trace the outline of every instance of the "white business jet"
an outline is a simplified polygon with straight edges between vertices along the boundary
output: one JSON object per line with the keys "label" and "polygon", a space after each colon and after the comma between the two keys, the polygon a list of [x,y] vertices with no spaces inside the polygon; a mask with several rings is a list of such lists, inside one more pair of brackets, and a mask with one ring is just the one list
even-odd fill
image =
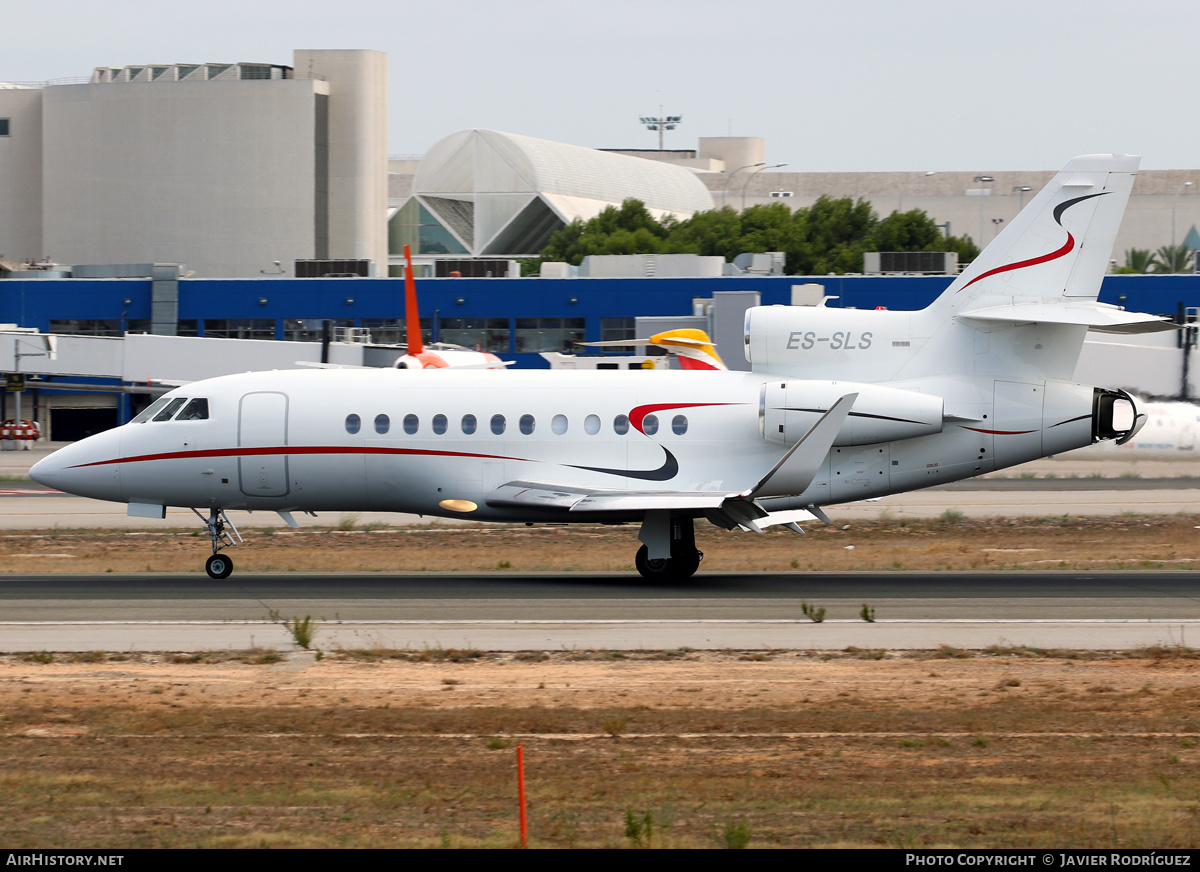
{"label": "white business jet", "polygon": [[826,516],[824,507],[954,481],[1104,440],[1129,441],[1145,421],[1128,393],[1069,382],[1086,331],[1139,332],[1172,327],[1163,320],[1095,302],[1140,159],[1123,155],[1093,155],[1073,159],[938,299],[921,312],[759,306],[746,314],[745,350],[752,372],[659,372],[310,370],[247,373],[188,384],[163,396],[130,423],[66,447],[36,464],[30,475],[47,486],[93,498],[126,502],[130,516],[164,518],[166,506],[190,507],[206,524],[213,552],[206,569],[215,579],[229,576],[233,564],[223,549],[239,541],[229,510],[271,510],[295,527],[294,514],[327,511],[389,511],[502,522],[639,523],[637,569],[648,579],[687,579],[700,565],[692,521],[700,517],[726,529],[753,531]]}

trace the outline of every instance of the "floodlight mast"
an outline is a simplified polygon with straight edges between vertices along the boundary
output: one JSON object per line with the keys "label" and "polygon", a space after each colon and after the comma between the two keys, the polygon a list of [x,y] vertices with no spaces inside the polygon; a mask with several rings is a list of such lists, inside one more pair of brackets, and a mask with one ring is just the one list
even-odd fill
{"label": "floodlight mast", "polygon": [[657,131],[659,135],[659,151],[664,151],[664,130],[673,130],[682,120],[682,115],[672,115],[668,116],[663,114],[663,108],[660,103],[660,111],[659,116],[640,116],[640,122],[644,124],[648,130]]}

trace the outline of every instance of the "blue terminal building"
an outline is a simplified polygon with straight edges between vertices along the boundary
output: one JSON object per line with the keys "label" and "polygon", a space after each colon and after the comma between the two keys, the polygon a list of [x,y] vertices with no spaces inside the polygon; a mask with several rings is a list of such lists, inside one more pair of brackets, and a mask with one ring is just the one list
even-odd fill
{"label": "blue terminal building", "polygon": [[[421,321],[425,341],[443,341],[494,353],[515,362],[514,369],[548,367],[539,351],[579,352],[578,342],[638,338],[637,317],[648,317],[662,323],[695,316],[714,295],[734,292],[737,303],[711,331],[730,368],[748,369],[741,351],[741,309],[749,305],[790,305],[797,287],[818,285],[829,306],[912,310],[924,307],[953,280],[948,276],[740,276],[703,278],[427,278],[417,280]],[[175,320],[163,323],[161,301],[154,303],[155,283],[151,278],[13,278],[0,280],[0,322],[57,334],[118,337],[126,333],[170,333],[183,336],[321,342],[327,326],[369,331],[372,346],[404,343],[404,280],[397,278],[334,278],[178,279],[173,290]],[[111,380],[71,377],[71,387],[53,388],[62,378],[50,378],[27,385],[23,415],[38,418],[53,440],[73,440],[126,421],[153,398],[130,384],[114,384]],[[1113,275],[1104,279],[1100,300],[1136,311],[1188,318],[1200,303],[1200,275]],[[14,416],[13,398],[0,394],[0,417]],[[79,394],[80,387],[95,383],[97,391]],[[231,370],[251,368],[231,361]],[[21,369],[35,372],[32,359]]]}
{"label": "blue terminal building", "polygon": [[[789,305],[795,285],[822,285],[830,306],[911,310],[924,307],[953,280],[948,276],[742,276],[710,278],[427,278],[418,280],[420,314],[425,338],[490,351],[516,361],[516,368],[547,367],[538,351],[573,351],[573,342],[634,338],[636,317],[685,317],[695,313],[694,301],[707,299],[719,292],[756,292],[761,305]],[[324,321],[335,327],[367,328],[375,344],[403,343],[404,282],[397,278],[264,278],[256,279],[178,279],[176,335],[320,342]],[[0,321],[52,333],[109,336],[151,331],[153,283],[151,279],[12,279],[0,281]],[[1171,316],[1200,304],[1200,275],[1113,275],[1105,278],[1099,300],[1132,310]],[[727,358],[741,358],[735,350],[724,349]]]}

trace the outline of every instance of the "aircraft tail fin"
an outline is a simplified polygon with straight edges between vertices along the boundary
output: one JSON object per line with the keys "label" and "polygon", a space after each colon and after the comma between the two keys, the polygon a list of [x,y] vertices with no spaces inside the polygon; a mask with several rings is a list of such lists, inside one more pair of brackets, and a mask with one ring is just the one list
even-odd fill
{"label": "aircraft tail fin", "polygon": [[405,307],[407,350],[407,355],[415,357],[423,353],[424,349],[421,332],[414,276],[410,250],[410,246],[406,244],[403,249],[405,261]]}
{"label": "aircraft tail fin", "polygon": [[687,370],[712,370],[725,371],[727,368],[717,353],[714,345],[705,331],[692,328],[685,328],[658,333],[650,337],[650,343],[663,347],[676,354],[681,368]]}
{"label": "aircraft tail fin", "polygon": [[1002,305],[1096,301],[1140,161],[1138,155],[1085,155],[1072,159],[958,277],[936,302],[948,314],[965,314],[971,310]]}

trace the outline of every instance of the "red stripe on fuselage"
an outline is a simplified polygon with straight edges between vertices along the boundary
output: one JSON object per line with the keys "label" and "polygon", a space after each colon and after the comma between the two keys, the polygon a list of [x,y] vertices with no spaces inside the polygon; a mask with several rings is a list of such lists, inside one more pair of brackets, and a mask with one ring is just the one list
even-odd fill
{"label": "red stripe on fuselage", "polygon": [[276,447],[218,449],[172,452],[111,459],[76,465],[68,468],[84,468],[93,466],[165,460],[282,455],[326,455],[349,454],[410,455],[515,460],[525,460],[521,458],[497,455],[463,452],[375,447],[325,446],[284,446]]}
{"label": "red stripe on fuselage", "polygon": [[636,407],[631,410],[628,417],[633,427],[644,434],[643,425],[644,418],[648,415],[659,411],[675,409],[731,405],[741,405],[736,403],[668,403],[666,404],[649,404]]}

